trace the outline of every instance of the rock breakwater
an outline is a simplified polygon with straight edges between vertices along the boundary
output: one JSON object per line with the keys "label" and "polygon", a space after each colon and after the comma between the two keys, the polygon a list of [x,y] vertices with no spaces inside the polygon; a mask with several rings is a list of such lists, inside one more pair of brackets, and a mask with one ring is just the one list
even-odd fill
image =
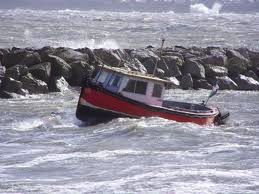
{"label": "rock breakwater", "polygon": [[0,49],[0,98],[11,98],[17,95],[35,94],[53,92],[60,92],[70,86],[81,86],[82,82],[86,77],[90,77],[95,68],[99,65],[104,64],[111,66],[128,68],[130,70],[152,74],[157,63],[156,75],[162,78],[172,80],[173,86],[185,89],[211,89],[213,85],[217,82],[221,90],[259,90],[259,52],[252,51],[246,48],[232,49],[227,48],[211,47],[204,48],[194,47],[187,48],[179,46],[164,48],[161,57],[159,49],[148,46],[147,48],[139,49],[98,49],[80,48],[80,49],[44,47],[39,49],[27,48],[22,48]]}

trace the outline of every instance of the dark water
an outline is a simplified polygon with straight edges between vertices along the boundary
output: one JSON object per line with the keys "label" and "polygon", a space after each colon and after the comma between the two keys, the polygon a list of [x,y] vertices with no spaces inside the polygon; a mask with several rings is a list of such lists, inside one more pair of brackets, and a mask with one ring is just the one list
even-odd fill
{"label": "dark water", "polygon": [[[79,91],[72,90],[59,94],[26,97],[17,99],[0,101],[0,193],[174,193],[178,194],[195,193],[212,193],[255,194],[259,192],[259,92],[244,92],[222,91],[209,103],[231,111],[231,117],[228,124],[224,126],[200,126],[193,124],[178,123],[158,118],[125,119],[116,119],[108,123],[87,127],[75,118],[75,111]],[[207,96],[209,92],[205,90],[197,91],[191,91],[172,90],[166,95],[169,99],[199,102]]]}

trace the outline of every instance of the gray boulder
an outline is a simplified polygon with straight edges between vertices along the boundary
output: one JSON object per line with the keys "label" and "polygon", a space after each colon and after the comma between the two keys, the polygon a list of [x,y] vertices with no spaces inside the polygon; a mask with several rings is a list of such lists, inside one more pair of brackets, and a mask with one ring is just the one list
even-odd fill
{"label": "gray boulder", "polygon": [[245,76],[250,77],[256,80],[257,81],[259,81],[259,78],[254,71],[250,70],[246,72],[245,75]]}
{"label": "gray boulder", "polygon": [[90,48],[85,47],[85,48],[76,49],[76,51],[87,54],[88,55],[88,59],[89,61],[87,62],[91,63],[95,63],[93,62],[97,61],[94,53]]}
{"label": "gray boulder", "polygon": [[208,54],[205,56],[200,58],[201,63],[205,65],[206,64],[211,64],[215,66],[226,66],[228,61],[228,59],[225,53],[225,51],[219,48],[212,48],[208,47],[206,50],[206,54]]}
{"label": "gray boulder", "polygon": [[62,92],[69,89],[68,88],[69,85],[65,79],[65,78],[58,76],[60,77],[52,77],[49,84],[49,88],[50,92]]}
{"label": "gray boulder", "polygon": [[34,52],[27,52],[26,56],[25,56],[21,62],[19,64],[28,66],[29,67],[33,65],[41,63],[41,58],[39,54],[40,53]]}
{"label": "gray boulder", "polygon": [[50,62],[46,62],[44,63],[38,64],[30,67],[29,70],[30,73],[36,78],[45,82],[46,83],[48,83],[51,75],[51,64]]}
{"label": "gray boulder", "polygon": [[42,60],[42,62],[48,62],[48,57],[49,55],[53,55],[54,51],[55,53],[55,48],[49,46],[45,46],[38,50],[37,51],[39,54]]}
{"label": "gray boulder", "polygon": [[136,58],[143,64],[147,61],[155,63],[159,60],[160,60],[160,59],[157,54],[152,51],[148,49],[137,49],[139,50],[134,50],[130,52],[131,57]]}
{"label": "gray boulder", "polygon": [[102,49],[96,49],[93,51],[97,58],[97,60],[99,60],[105,64],[110,66],[117,67],[121,67],[123,63],[123,62],[117,54],[116,54],[111,50],[100,48]]}
{"label": "gray boulder", "polygon": [[200,78],[205,78],[205,68],[200,64],[196,61],[188,59],[184,62],[183,67],[183,72],[186,74],[190,73],[192,77],[197,78],[197,79]]}
{"label": "gray boulder", "polygon": [[212,85],[206,80],[204,79],[201,79],[197,80],[193,80],[193,88],[196,89],[208,89],[208,90],[212,89]]}
{"label": "gray boulder", "polygon": [[88,77],[90,78],[93,72],[94,68],[87,63],[88,62],[82,61],[76,61],[70,64],[72,69],[72,75],[69,81],[70,85],[75,86],[81,86],[83,81],[86,77]]}
{"label": "gray boulder", "polygon": [[180,83],[178,79],[175,77],[169,77],[168,79],[170,82],[169,86],[168,87],[168,88],[173,89],[179,88],[180,87]]}
{"label": "gray boulder", "polygon": [[163,70],[159,68],[157,68],[155,73],[155,77],[156,76],[163,79],[165,77],[165,73],[164,70]]}
{"label": "gray boulder", "polygon": [[29,90],[27,91],[31,94],[39,94],[48,93],[48,87],[46,83],[33,77],[29,72],[27,75],[22,77],[21,80],[23,89]]}
{"label": "gray boulder", "polygon": [[206,77],[211,77],[222,76],[226,76],[228,75],[228,71],[227,68],[220,66],[216,66],[209,64],[205,64],[207,65],[204,65]]}
{"label": "gray boulder", "polygon": [[5,75],[7,77],[8,77],[12,78],[16,80],[20,80],[21,77],[26,75],[28,72],[28,67],[24,65],[17,65],[13,66],[7,69]]}
{"label": "gray boulder", "polygon": [[0,90],[0,98],[3,99],[9,99],[17,97],[17,94],[13,93],[12,93],[5,91]]}
{"label": "gray boulder", "polygon": [[210,83],[214,84],[217,81],[220,90],[234,90],[238,89],[238,85],[231,79],[227,76],[222,76],[224,77],[216,77],[214,81],[214,78]]}
{"label": "gray boulder", "polygon": [[234,57],[234,58],[229,59],[227,67],[230,74],[235,75],[246,72],[248,68],[248,64],[244,61],[239,59],[239,58]]}
{"label": "gray boulder", "polygon": [[51,70],[51,76],[61,76],[68,80],[72,75],[72,70],[71,66],[62,59],[56,56],[52,55],[48,55],[48,63],[49,61],[52,65]]}
{"label": "gray boulder", "polygon": [[4,55],[0,50],[0,64],[2,60],[2,59]]}
{"label": "gray boulder", "polygon": [[248,62],[249,64],[249,59],[246,58],[241,54],[237,51],[235,50],[228,50],[227,49],[226,54],[228,58],[229,59],[236,58],[240,61],[242,61],[247,64]]}
{"label": "gray boulder", "polygon": [[3,80],[3,84],[1,89],[4,91],[11,93],[20,93],[22,88],[22,84],[23,86],[22,82],[16,80],[12,78],[6,77]]}
{"label": "gray boulder", "polygon": [[58,50],[57,48],[53,54],[54,55],[59,57],[68,63],[71,63],[75,61],[84,61],[88,62],[89,61],[88,58],[89,60],[88,54],[79,52],[74,50],[70,48],[58,48]]}
{"label": "gray boulder", "polygon": [[2,66],[0,62],[0,89],[1,87],[2,79],[3,79],[5,75],[5,70],[6,72],[5,67]]}
{"label": "gray boulder", "polygon": [[236,77],[232,79],[237,83],[239,91],[240,90],[259,90],[259,82],[254,79],[250,77],[247,77],[243,75],[239,75]]}
{"label": "gray boulder", "polygon": [[146,69],[148,74],[153,74],[156,64],[156,62],[158,66],[158,62],[155,61],[150,58],[148,59],[146,59],[145,62],[142,63],[145,68]]}
{"label": "gray boulder", "polygon": [[165,64],[165,75],[169,77],[178,77],[182,75],[180,70],[179,67],[182,67],[183,63],[183,59],[182,61],[179,57],[175,56],[163,56],[161,61]]}
{"label": "gray boulder", "polygon": [[249,59],[246,58],[237,51],[233,50],[228,50],[226,54],[227,54],[228,58],[228,63],[227,67],[229,71],[230,74],[235,75],[242,73],[244,73],[251,65]]}
{"label": "gray boulder", "polygon": [[193,87],[193,81],[192,77],[190,73],[189,73],[185,75],[184,75],[181,80],[180,83],[181,88],[185,90],[192,89]]}
{"label": "gray boulder", "polygon": [[136,58],[131,59],[128,63],[124,63],[124,67],[126,67],[133,71],[137,71],[142,73],[145,74],[147,73],[147,70],[143,64],[142,66],[142,63]]}
{"label": "gray boulder", "polygon": [[5,67],[8,68],[18,64],[30,66],[36,64],[40,63],[41,61],[40,55],[36,52],[29,51],[25,50],[15,50],[11,52],[4,55],[2,59],[2,62]]}

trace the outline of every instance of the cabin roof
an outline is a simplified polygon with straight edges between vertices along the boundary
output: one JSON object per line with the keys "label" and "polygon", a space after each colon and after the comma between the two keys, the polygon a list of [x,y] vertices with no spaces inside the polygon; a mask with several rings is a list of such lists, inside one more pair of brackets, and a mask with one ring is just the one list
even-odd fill
{"label": "cabin roof", "polygon": [[138,78],[154,81],[166,83],[171,83],[171,81],[163,79],[161,79],[157,77],[150,74],[144,74],[136,71],[128,70],[125,68],[112,67],[104,65],[105,66],[99,66],[99,67],[109,71],[115,72],[125,75]]}

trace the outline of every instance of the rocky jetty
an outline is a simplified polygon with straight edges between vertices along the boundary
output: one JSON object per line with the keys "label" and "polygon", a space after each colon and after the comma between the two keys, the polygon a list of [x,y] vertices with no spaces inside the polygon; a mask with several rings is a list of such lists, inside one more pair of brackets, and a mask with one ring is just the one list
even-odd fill
{"label": "rocky jetty", "polygon": [[11,98],[18,95],[35,94],[54,92],[59,92],[64,90],[70,86],[81,86],[82,82],[86,77],[90,77],[95,68],[99,65],[104,64],[116,67],[123,67],[132,70],[152,74],[157,63],[156,75],[164,79],[173,80],[172,88],[178,87],[184,89],[211,89],[213,85],[217,82],[220,89],[224,90],[228,89],[233,90],[259,90],[259,52],[252,51],[246,48],[234,49],[214,47],[201,48],[197,47],[186,48],[179,46],[163,49],[162,56],[160,56],[160,49],[150,46],[144,49],[95,49],[83,48],[79,49],[63,48],[44,47],[40,49],[26,48],[22,48],[0,49],[0,98]]}

